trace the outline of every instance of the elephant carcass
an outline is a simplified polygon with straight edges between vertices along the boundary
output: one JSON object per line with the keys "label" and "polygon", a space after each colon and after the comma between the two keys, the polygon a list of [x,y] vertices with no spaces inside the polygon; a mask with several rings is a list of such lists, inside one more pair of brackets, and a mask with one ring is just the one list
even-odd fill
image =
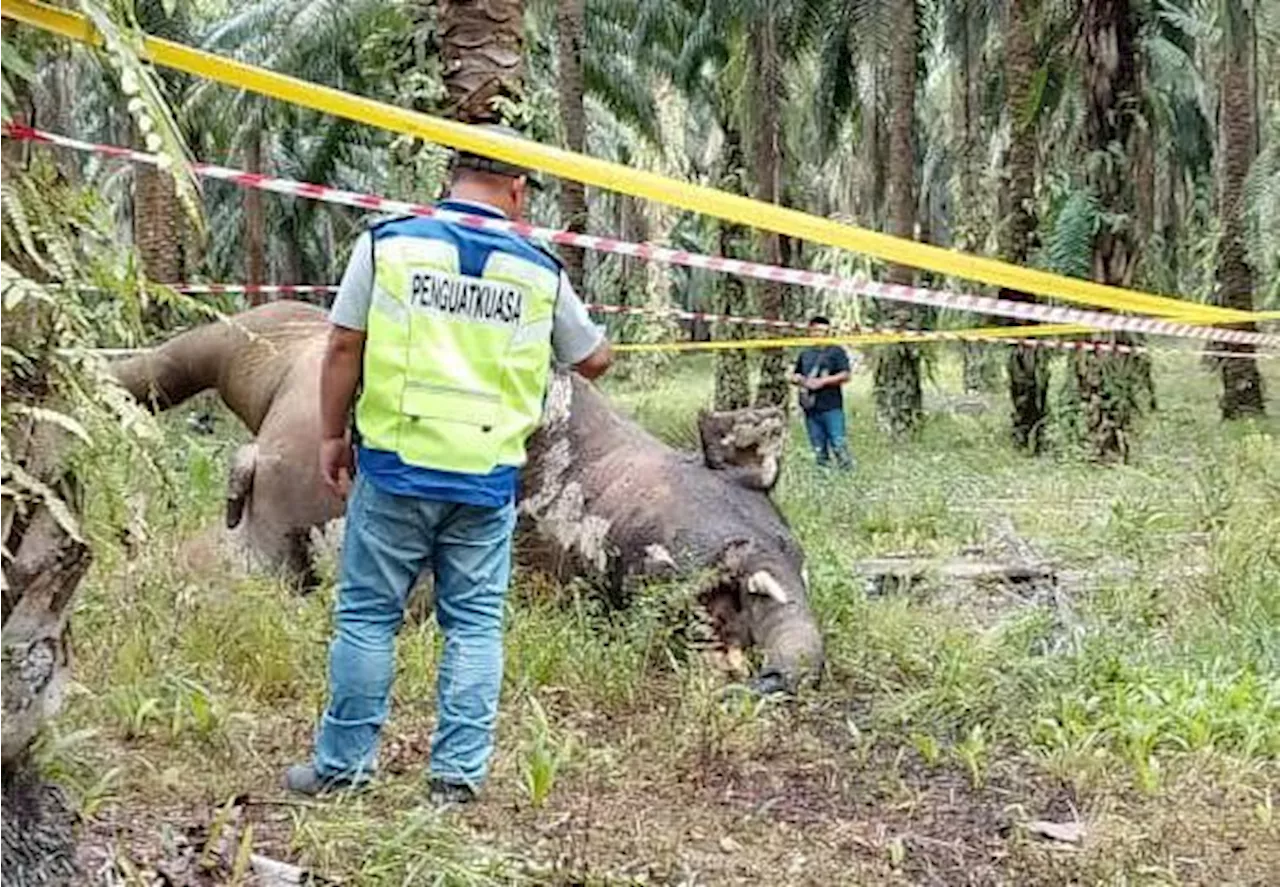
{"label": "elephant carcass", "polygon": [[[720,638],[730,649],[757,645],[766,658],[759,679],[770,686],[792,685],[797,679],[819,675],[823,660],[822,641],[808,604],[802,551],[767,492],[776,479],[787,424],[777,408],[706,414],[698,419],[704,452],[701,458],[670,447],[614,411],[598,390],[575,374],[558,373],[552,379],[543,425],[530,443],[530,461],[523,474],[519,508],[523,521],[542,542],[551,542],[552,556],[567,559],[571,570],[589,572],[618,589],[631,577],[684,575],[704,577],[699,595]],[[563,573],[563,562],[551,566]]]}
{"label": "elephant carcass", "polygon": [[[552,552],[557,567],[570,566],[617,585],[634,576],[687,575],[709,576],[700,595],[723,642],[730,647],[758,645],[766,658],[762,680],[784,685],[821,671],[822,642],[807,602],[801,550],[767,493],[776,476],[786,423],[777,409],[701,416],[704,453],[701,459],[667,446],[615,412],[596,388],[573,373],[557,372],[550,383],[544,425],[530,442],[530,461],[522,476],[520,509],[525,527],[535,538],[534,550]],[[303,303],[280,301],[182,334],[155,350],[116,365],[116,375],[131,393],[158,408],[168,408],[207,388],[214,388],[256,437],[237,453],[229,481],[228,524],[243,523],[248,543],[270,562],[295,573],[309,568],[304,549],[311,530],[341,515],[342,504],[325,491],[318,474],[319,374],[327,328],[322,311]]]}
{"label": "elephant carcass", "polygon": [[246,425],[255,438],[236,452],[229,471],[226,522],[238,535],[258,567],[281,571],[304,589],[315,585],[310,546],[311,531],[343,515],[344,503],[329,492],[321,480],[317,455],[320,436],[319,377],[328,326],[323,310],[302,302],[278,301],[185,332],[147,353],[114,364],[112,368],[121,385],[155,411],[170,408],[205,390],[215,389],[226,406]]}

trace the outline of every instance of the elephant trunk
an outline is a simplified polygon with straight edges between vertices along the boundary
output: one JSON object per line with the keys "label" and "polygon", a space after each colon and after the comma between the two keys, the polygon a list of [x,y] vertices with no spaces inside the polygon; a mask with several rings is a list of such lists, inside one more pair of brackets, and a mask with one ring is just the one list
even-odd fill
{"label": "elephant trunk", "polygon": [[228,343],[217,325],[201,327],[183,334],[145,353],[114,363],[111,368],[117,380],[133,397],[153,411],[160,412],[177,406],[196,394],[216,386],[223,365],[227,359]]}
{"label": "elephant trunk", "polygon": [[821,677],[824,665],[824,646],[822,637],[807,601],[803,579],[799,577],[778,579],[768,570],[760,570],[750,576],[746,584],[746,608],[749,613],[752,639],[764,655],[762,668],[754,680],[764,690],[793,690],[802,683],[809,681],[817,682]]}
{"label": "elephant trunk", "polygon": [[323,311],[306,303],[282,301],[269,303],[239,315],[192,329],[141,355],[115,363],[111,368],[120,384],[140,402],[156,412],[169,409],[210,388],[217,388],[224,402],[256,435],[281,385],[305,349],[323,347],[326,325]]}

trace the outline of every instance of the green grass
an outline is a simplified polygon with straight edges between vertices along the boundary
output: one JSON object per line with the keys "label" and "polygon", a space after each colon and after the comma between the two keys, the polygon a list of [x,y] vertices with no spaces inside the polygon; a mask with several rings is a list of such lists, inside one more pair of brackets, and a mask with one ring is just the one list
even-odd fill
{"label": "green grass", "polygon": [[[519,575],[510,602],[503,712],[493,777],[476,809],[441,817],[426,806],[421,780],[432,720],[438,634],[430,621],[405,625],[393,712],[382,754],[386,783],[361,799],[289,806],[273,787],[282,767],[305,756],[324,695],[332,587],[304,599],[229,566],[201,534],[218,523],[224,467],[236,436],[191,437],[178,415],[166,420],[158,460],[179,482],[166,485],[123,459],[95,465],[88,524],[99,556],[74,617],[77,686],[40,752],[46,765],[85,805],[90,832],[133,836],[112,846],[141,866],[163,856],[160,822],[205,829],[230,795],[247,794],[257,850],[357,883],[1071,883],[1266,883],[1280,868],[1280,840],[1274,809],[1280,750],[1280,446],[1276,419],[1225,427],[1216,419],[1216,379],[1191,358],[1163,355],[1156,364],[1160,411],[1145,421],[1130,465],[1103,469],[1085,462],[1055,425],[1053,451],[1033,461],[1010,449],[1001,397],[981,416],[955,414],[959,363],[945,356],[925,397],[929,416],[916,442],[891,444],[874,429],[867,373],[851,385],[850,435],[859,470],[846,477],[812,467],[797,422],[775,498],[807,551],[812,603],[828,641],[829,669],[822,686],[785,705],[720,694],[724,680],[681,643],[687,588],[650,588],[627,612],[609,612],[584,584],[560,588]],[[997,596],[914,593],[869,597],[855,570],[859,560],[900,551],[952,555],[1010,529],[1055,564],[1061,579],[1056,600],[1013,605]],[[693,443],[693,415],[710,402],[710,364],[691,357],[668,365],[657,385],[613,384],[614,399],[665,440]],[[1078,816],[1088,823],[1088,839],[1069,853],[1025,834],[1020,822]],[[1280,390],[1280,372],[1267,365],[1271,391]]]}

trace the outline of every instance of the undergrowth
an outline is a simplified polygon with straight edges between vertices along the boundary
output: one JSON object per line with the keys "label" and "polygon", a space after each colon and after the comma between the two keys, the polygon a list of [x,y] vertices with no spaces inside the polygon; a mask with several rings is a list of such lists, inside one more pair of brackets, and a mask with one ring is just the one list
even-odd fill
{"label": "undergrowth", "polygon": [[[388,780],[364,798],[301,805],[263,834],[264,850],[359,883],[559,883],[644,877],[690,883],[791,871],[790,853],[751,829],[804,807],[807,861],[793,881],[925,877],[938,863],[928,833],[981,847],[1000,820],[1077,814],[1108,825],[1067,864],[1010,835],[997,857],[1008,879],[1023,883],[1124,879],[1150,869],[1171,881],[1250,881],[1279,859],[1273,791],[1280,757],[1280,450],[1275,419],[1223,427],[1216,419],[1214,378],[1192,359],[1166,356],[1156,364],[1160,411],[1146,419],[1130,465],[1099,469],[1063,442],[1035,461],[1011,450],[1001,397],[979,416],[953,411],[960,367],[943,359],[926,400],[929,415],[916,441],[891,443],[873,427],[868,377],[859,374],[850,388],[850,441],[859,469],[848,476],[815,469],[796,422],[775,499],[806,549],[811,599],[827,641],[828,669],[823,685],[788,703],[720,693],[726,681],[682,644],[687,588],[652,587],[623,611],[610,610],[585,583],[556,587],[537,575],[519,574],[509,602],[503,710],[494,773],[478,811],[459,818],[430,809],[421,782],[432,718],[438,633],[430,620],[411,619],[402,631],[393,713],[380,759]],[[226,459],[242,433],[221,413],[215,436],[193,434],[182,411],[165,418],[158,458],[167,481],[121,496],[89,497],[86,524],[99,556],[75,614],[76,679],[69,706],[40,746],[45,767],[71,789],[90,818],[218,805],[237,791],[271,797],[281,768],[305,756],[324,697],[332,586],[304,599],[230,565],[206,529],[218,524]],[[941,556],[1008,542],[1010,535],[1056,566],[1059,583],[1052,600],[962,602],[928,594],[872,596],[856,570],[864,558],[905,552]],[[665,440],[691,444],[695,411],[709,402],[709,366],[693,359],[669,366],[658,384],[612,386],[614,399]],[[118,491],[152,476],[108,459],[96,481]],[[945,795],[957,812],[946,827],[910,817]],[[743,818],[732,799],[767,789],[773,793]],[[838,844],[853,821],[868,823],[861,844]],[[1243,840],[1253,854],[1231,856],[1227,845]],[[641,807],[654,822],[632,825]],[[1199,870],[1177,861],[1198,854]]]}

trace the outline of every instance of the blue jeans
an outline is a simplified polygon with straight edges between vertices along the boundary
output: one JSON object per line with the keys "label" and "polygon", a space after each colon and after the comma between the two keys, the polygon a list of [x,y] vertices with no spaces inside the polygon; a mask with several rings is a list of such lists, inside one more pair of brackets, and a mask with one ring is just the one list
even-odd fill
{"label": "blue jeans", "polygon": [[827,465],[833,455],[842,469],[850,469],[854,466],[847,447],[844,409],[829,409],[818,412],[805,412],[805,424],[809,439],[819,465]]}
{"label": "blue jeans", "polygon": [[359,474],[347,510],[339,589],[335,612],[336,632],[330,651],[330,699],[316,738],[315,767],[321,778],[364,779],[375,770],[379,733],[387,716],[394,669],[395,638],[402,623],[407,597],[418,575],[427,566],[433,567],[436,617],[444,636],[444,651],[437,678],[437,726],[431,742],[431,775],[476,786],[485,778],[492,749],[503,670],[503,614],[511,567],[511,543],[515,520],[514,503],[494,508],[435,501],[386,493]]}

